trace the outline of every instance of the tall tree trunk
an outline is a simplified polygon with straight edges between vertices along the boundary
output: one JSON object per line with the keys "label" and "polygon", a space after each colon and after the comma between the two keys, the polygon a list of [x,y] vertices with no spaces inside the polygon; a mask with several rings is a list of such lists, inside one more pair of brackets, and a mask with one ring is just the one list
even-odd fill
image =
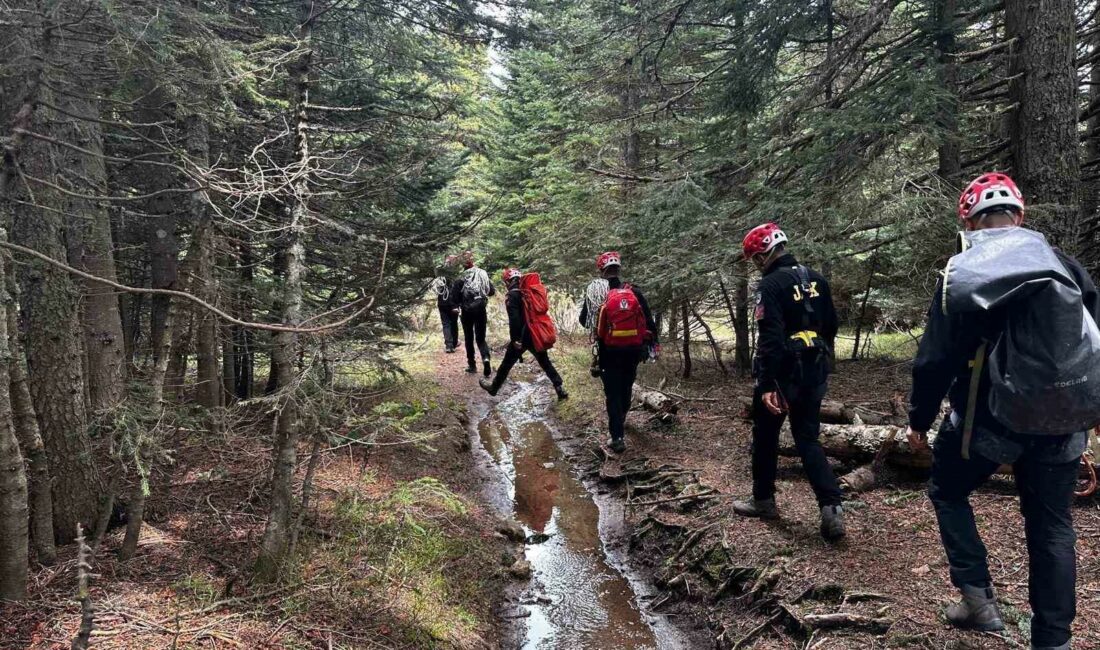
{"label": "tall tree trunk", "polygon": [[[77,522],[88,524],[95,521],[98,498],[98,482],[87,425],[84,401],[84,362],[78,313],[79,295],[69,275],[40,262],[30,261],[18,268],[18,280],[21,287],[21,330],[26,332],[26,349],[31,395],[53,474],[54,529],[57,540],[64,544],[76,539]],[[66,258],[61,218],[56,211],[62,204],[55,191],[36,186],[35,199],[44,204],[40,210],[23,204],[15,207],[13,234],[14,241],[60,261]],[[51,176],[50,153],[45,145],[35,143],[21,157],[22,165],[32,177],[47,178]],[[44,123],[51,124],[68,118],[54,112]]]}
{"label": "tall tree trunk", "polygon": [[4,277],[8,289],[6,311],[7,327],[11,359],[9,370],[10,399],[12,407],[13,422],[22,452],[27,461],[30,473],[28,477],[32,540],[37,560],[40,564],[49,565],[56,561],[56,553],[49,462],[30,394],[26,361],[18,329],[17,301],[18,287],[14,275],[9,272]]}
{"label": "tall tree trunk", "polygon": [[[197,390],[197,403],[208,408],[217,408],[221,406],[221,372],[218,354],[217,322],[214,315],[204,310],[195,310],[198,385]],[[190,216],[193,223],[206,225],[196,229],[197,248],[198,256],[195,275],[190,283],[195,294],[212,305],[216,302],[216,282],[214,274],[214,229],[208,214],[208,198],[201,188],[190,194]],[[206,123],[199,116],[189,116],[186,120],[188,154],[195,164],[204,167],[208,164],[209,152],[209,137]]]}
{"label": "tall tree trunk", "polygon": [[[282,279],[282,322],[286,325],[297,325],[301,318],[302,296],[302,275],[304,268],[304,221],[307,215],[310,188],[308,169],[310,162],[308,127],[309,81],[312,57],[313,0],[302,0],[300,6],[300,25],[298,39],[302,53],[292,73],[294,84],[295,163],[298,175],[287,197],[288,219],[285,248],[285,273]],[[297,401],[290,395],[283,395],[277,419],[272,480],[272,501],[257,563],[257,576],[265,581],[278,577],[289,546],[292,527],[293,492],[293,477],[296,467],[299,432]],[[288,332],[277,332],[274,337],[272,356],[277,385],[284,391],[293,391],[298,335]]]}
{"label": "tall tree trunk", "polygon": [[692,373],[691,338],[688,301],[685,300],[681,305],[682,334],[683,338],[682,344],[683,362],[683,378],[690,378]]}
{"label": "tall tree trunk", "polygon": [[[86,378],[91,410],[98,412],[109,412],[122,402],[125,390],[125,352],[119,303],[114,290],[98,282],[82,280],[82,323],[88,373]],[[59,140],[82,147],[90,153],[85,153],[62,147],[57,150],[63,182],[57,183],[77,193],[108,194],[101,125],[96,121],[100,113],[99,102],[81,97],[75,79],[70,79],[74,87],[71,93],[62,91],[57,99],[60,107],[66,115],[90,116],[86,120],[67,117],[55,122],[55,137]],[[63,195],[62,209],[68,215],[66,229],[69,259],[73,266],[99,277],[113,281],[117,279],[114,258],[114,248],[108,212],[99,202]]]}
{"label": "tall tree trunk", "polygon": [[[1093,178],[1082,183],[1082,191],[1081,229],[1078,244],[1081,260],[1093,274],[1100,265],[1100,253],[1097,249],[1097,234],[1100,230],[1100,178]],[[1086,161],[1100,160],[1100,111],[1096,111],[1088,120],[1086,127]],[[1100,106],[1100,62],[1094,62],[1091,67],[1089,79],[1089,106]],[[1091,52],[1094,57],[1100,52],[1100,31],[1096,31],[1090,39]],[[1094,166],[1091,171],[1084,172],[1086,176],[1095,176]]]}
{"label": "tall tree trunk", "polygon": [[[8,343],[7,329],[9,320],[6,313],[0,315],[0,600],[22,600],[26,595],[28,556],[28,489],[23,458],[14,428],[10,398],[9,368],[14,359]],[[0,307],[5,312],[13,306],[5,287],[3,260],[0,256],[0,290],[3,294]]]}
{"label": "tall tree trunk", "polygon": [[[252,395],[255,363],[254,346],[254,333],[247,329],[234,327],[234,340],[236,379],[236,395],[238,399],[250,399]],[[239,248],[240,283],[238,297],[241,320],[251,321],[253,317],[252,299],[254,259],[249,235],[246,231],[241,236]]]}
{"label": "tall tree trunk", "polygon": [[940,142],[938,149],[938,175],[953,188],[961,183],[961,141],[958,131],[959,100],[958,95],[958,67],[954,55],[956,51],[956,24],[957,0],[932,0],[936,27],[935,50],[939,73],[939,79],[945,95],[937,109],[936,122],[941,131]]}
{"label": "tall tree trunk", "polygon": [[749,313],[752,307],[749,297],[749,287],[747,263],[743,262],[740,265],[739,274],[736,280],[736,308],[737,315],[734,325],[736,339],[735,360],[740,373],[744,375],[751,371],[752,362],[751,355],[751,344],[749,327],[750,321]]}
{"label": "tall tree trunk", "polygon": [[[34,545],[38,562],[51,565],[56,559],[54,541],[53,510],[48,459],[29,393],[26,358],[17,337],[17,286],[11,267],[4,268],[6,258],[0,257],[0,267],[3,277],[1,288],[6,290],[2,305],[8,342],[8,386],[12,428],[16,441],[0,438],[0,459],[10,464],[3,477],[3,505],[0,514],[0,554],[4,555],[0,591],[0,598],[21,599],[25,593],[28,540],[27,510],[30,505]],[[28,56],[31,66],[26,75],[26,87],[12,121],[13,132],[3,147],[3,157],[0,161],[0,228],[10,228],[18,215],[11,200],[27,132],[32,129],[44,77],[44,63],[52,50],[54,25],[53,16],[43,15],[43,31],[40,39],[38,56]],[[23,455],[31,471],[28,497]],[[0,229],[0,238],[6,239],[7,233]],[[0,437],[4,435],[4,428],[0,422]],[[24,473],[21,489],[19,473]]]}
{"label": "tall tree trunk", "polygon": [[1078,110],[1075,56],[1076,37],[1074,3],[1067,0],[1005,0],[1005,25],[1008,39],[1016,39],[1010,58],[1009,75],[1016,76],[1009,85],[1010,100],[1017,106],[1009,117],[1010,151],[1013,173],[1028,205],[1029,218],[1037,222],[1056,243],[1074,252],[1079,214],[1079,169],[1077,123]]}

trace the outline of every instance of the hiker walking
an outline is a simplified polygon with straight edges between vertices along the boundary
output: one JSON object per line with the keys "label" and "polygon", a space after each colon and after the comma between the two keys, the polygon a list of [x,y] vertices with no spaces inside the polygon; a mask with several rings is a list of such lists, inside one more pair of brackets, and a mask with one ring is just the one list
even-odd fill
{"label": "hiker walking", "polygon": [[548,351],[556,341],[556,330],[548,314],[548,303],[546,290],[537,273],[522,274],[518,269],[510,268],[503,271],[502,278],[507,288],[505,303],[509,324],[509,344],[504,357],[492,381],[486,378],[479,379],[479,385],[491,395],[495,396],[506,380],[512,368],[525,351],[530,351],[550,381],[559,400],[567,399],[568,395],[563,386],[563,381],[549,358]]}
{"label": "hiker walking", "polygon": [[914,363],[908,438],[914,449],[927,448],[927,432],[939,414],[946,394],[952,406],[934,441],[928,494],[935,510],[953,584],[961,591],[961,601],[947,608],[946,617],[955,627],[983,631],[998,631],[1005,628],[995,598],[985,548],[979,535],[968,496],[1004,464],[1012,465],[1020,497],[1029,562],[1029,598],[1032,611],[1031,648],[1047,650],[1069,650],[1075,610],[1075,538],[1070,509],[1081,457],[1087,444],[1087,429],[1097,424],[1097,349],[1100,343],[1095,324],[1100,304],[1094,283],[1076,260],[1050,247],[1042,235],[1022,227],[1025,201],[1015,183],[1005,174],[989,173],[976,178],[962,193],[958,207],[963,252],[952,258],[932,298],[927,324]]}
{"label": "hiker walking", "polygon": [[[636,379],[638,365],[651,353],[654,359],[659,353],[658,332],[645,296],[637,288],[621,281],[621,255],[617,252],[605,252],[598,257],[596,265],[602,279],[607,282],[607,291],[600,304],[583,302],[579,322],[586,327],[593,321],[598,372],[604,387],[610,437],[608,445],[616,454],[625,451],[625,420],[631,404],[633,386]],[[593,316],[594,305],[597,310]]]}
{"label": "hiker walking", "polygon": [[440,317],[446,353],[453,353],[457,347],[460,309],[460,304],[451,290],[454,282],[453,273],[456,257],[448,254],[440,270],[440,275],[434,279],[431,286],[437,298],[437,307]]}
{"label": "hiker walking", "polygon": [[482,360],[484,377],[489,377],[491,373],[490,348],[486,339],[488,298],[496,292],[486,272],[475,265],[474,254],[470,251],[466,251],[461,258],[465,269],[454,283],[451,292],[460,305],[461,311],[460,319],[464,337],[468,365],[466,372],[477,373],[475,351],[475,343]]}
{"label": "hiker walking", "polygon": [[778,516],[775,500],[779,434],[784,421],[789,415],[791,432],[821,512],[820,532],[826,540],[837,540],[845,535],[841,491],[819,441],[821,404],[827,389],[827,379],[838,324],[829,285],[823,276],[801,264],[786,250],[787,236],[776,224],[768,223],[752,229],[743,240],[743,253],[764,274],[757,287],[755,315],[758,337],[754,365],[752,461],[753,493],[751,498],[734,502],[732,509],[741,516],[773,518]]}

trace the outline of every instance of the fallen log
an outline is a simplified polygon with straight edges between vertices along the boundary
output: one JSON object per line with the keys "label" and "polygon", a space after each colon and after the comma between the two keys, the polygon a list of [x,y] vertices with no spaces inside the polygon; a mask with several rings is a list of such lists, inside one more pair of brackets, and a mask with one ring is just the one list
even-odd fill
{"label": "fallen log", "polygon": [[[821,423],[832,424],[886,426],[902,426],[906,424],[906,417],[879,413],[860,406],[847,404],[837,401],[827,400],[822,403],[820,415]],[[741,416],[745,419],[751,419],[752,398],[742,396],[737,399],[742,407]]]}
{"label": "fallen log", "polygon": [[646,389],[635,384],[633,388],[633,400],[641,404],[642,408],[653,414],[655,418],[664,423],[674,423],[678,420],[676,415],[679,409],[679,403],[669,395],[659,391]]}
{"label": "fallen log", "polygon": [[[907,467],[927,469],[931,466],[931,453],[927,448],[915,453],[902,433],[897,435],[896,427],[879,425],[848,425],[822,424],[820,439],[826,455],[846,461],[859,462],[868,462],[872,460],[883,444],[894,433],[897,437],[896,443],[887,456],[887,460],[893,464]],[[779,445],[780,454],[786,456],[795,456],[799,455],[789,428],[786,422],[780,434]],[[935,440],[935,432],[929,432],[929,444]]]}

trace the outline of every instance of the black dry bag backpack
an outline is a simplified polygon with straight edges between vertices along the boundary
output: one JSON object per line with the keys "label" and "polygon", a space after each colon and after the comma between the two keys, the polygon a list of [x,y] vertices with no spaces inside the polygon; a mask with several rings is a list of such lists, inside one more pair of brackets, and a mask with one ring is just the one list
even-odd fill
{"label": "black dry bag backpack", "polygon": [[993,416],[1008,429],[1017,433],[1060,435],[1087,430],[1100,424],[1100,333],[1092,316],[1084,307],[1081,290],[1042,234],[1024,228],[1012,227],[961,233],[961,252],[950,260],[944,274],[943,310],[947,313],[994,311],[1003,318],[1004,328],[992,343],[988,364],[991,382],[989,406]]}

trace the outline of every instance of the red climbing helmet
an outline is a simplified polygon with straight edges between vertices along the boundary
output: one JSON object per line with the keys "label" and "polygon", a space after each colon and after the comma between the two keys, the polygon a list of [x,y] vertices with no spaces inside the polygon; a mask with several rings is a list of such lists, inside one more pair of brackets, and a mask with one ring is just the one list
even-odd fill
{"label": "red climbing helmet", "polygon": [[777,246],[788,241],[786,234],[774,223],[767,223],[751,229],[743,240],[743,251],[745,259],[749,259],[756,255],[769,252]]}
{"label": "red climbing helmet", "polygon": [[602,253],[597,259],[596,266],[598,271],[602,271],[611,266],[621,266],[621,256],[619,252],[612,251]]}
{"label": "red climbing helmet", "polygon": [[522,272],[515,268],[506,268],[502,273],[502,278],[505,283],[507,283],[514,279],[518,278],[522,276]]}
{"label": "red climbing helmet", "polygon": [[971,182],[962,193],[960,197],[957,210],[959,218],[963,220],[970,219],[991,208],[1007,208],[1016,210],[1022,214],[1024,210],[1024,202],[1022,194],[1012,179],[1003,173],[992,172],[981,175]]}

